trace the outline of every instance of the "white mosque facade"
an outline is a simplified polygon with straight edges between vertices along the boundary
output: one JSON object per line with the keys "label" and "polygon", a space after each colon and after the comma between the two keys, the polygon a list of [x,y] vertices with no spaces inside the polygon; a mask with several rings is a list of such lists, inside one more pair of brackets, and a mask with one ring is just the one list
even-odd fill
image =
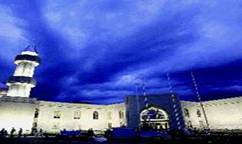
{"label": "white mosque facade", "polygon": [[12,77],[10,77],[7,83],[7,87],[0,83],[0,129],[4,128],[10,130],[14,127],[16,130],[22,128],[25,133],[29,133],[34,129],[41,129],[46,132],[55,133],[63,129],[70,130],[86,130],[90,129],[103,131],[109,128],[126,126],[132,128],[136,128],[142,125],[147,115],[152,126],[158,129],[173,129],[180,130],[186,128],[196,128],[201,129],[208,128],[217,130],[226,129],[242,129],[242,97],[240,97],[202,102],[204,110],[204,113],[199,102],[192,102],[179,100],[177,96],[173,95],[152,95],[148,97],[149,107],[146,107],[143,96],[128,96],[124,103],[104,105],[95,104],[75,103],[54,102],[38,100],[34,98],[29,98],[31,90],[36,84],[35,80],[33,79],[35,68],[39,65],[40,61],[38,54],[33,46],[29,46],[19,55],[15,59],[16,69]]}

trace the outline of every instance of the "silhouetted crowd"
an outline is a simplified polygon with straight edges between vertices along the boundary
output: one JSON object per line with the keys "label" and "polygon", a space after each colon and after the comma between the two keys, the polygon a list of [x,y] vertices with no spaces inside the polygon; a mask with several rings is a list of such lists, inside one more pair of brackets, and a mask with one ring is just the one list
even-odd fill
{"label": "silhouetted crowd", "polygon": [[[6,129],[2,128],[4,129],[1,129],[0,133],[0,137],[14,137],[16,134],[16,129],[14,128],[13,127],[9,133]],[[22,132],[23,132],[22,128],[20,128],[17,134],[18,137],[22,136]]]}
{"label": "silhouetted crowd", "polygon": [[[9,132],[5,129],[3,128],[1,129],[0,134],[0,138],[4,138],[8,137],[10,138],[19,137],[17,138],[23,137],[27,137],[25,136],[27,135],[23,134],[23,130],[21,127],[18,131],[13,127]],[[44,136],[43,130],[41,128],[39,131],[36,129],[32,129],[31,133],[30,134],[30,135],[35,136]]]}

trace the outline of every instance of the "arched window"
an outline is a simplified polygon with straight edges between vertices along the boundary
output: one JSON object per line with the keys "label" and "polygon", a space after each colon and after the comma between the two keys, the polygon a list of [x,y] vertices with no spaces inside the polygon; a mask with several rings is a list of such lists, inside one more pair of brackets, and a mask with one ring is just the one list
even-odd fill
{"label": "arched window", "polygon": [[93,119],[98,119],[99,116],[97,111],[94,111],[93,114]]}
{"label": "arched window", "polygon": [[184,115],[189,118],[190,116],[189,110],[185,108],[184,111]]}
{"label": "arched window", "polygon": [[140,113],[140,119],[141,121],[154,120],[154,121],[157,120],[155,121],[166,120],[164,121],[168,120],[168,115],[164,110],[153,107],[149,107],[151,108],[145,109]]}
{"label": "arched window", "polygon": [[150,107],[145,109],[140,112],[140,121],[141,127],[145,128],[149,127],[153,127],[151,128],[159,130],[164,129],[168,129],[169,127],[169,118],[168,113],[164,110],[160,108],[156,107]]}

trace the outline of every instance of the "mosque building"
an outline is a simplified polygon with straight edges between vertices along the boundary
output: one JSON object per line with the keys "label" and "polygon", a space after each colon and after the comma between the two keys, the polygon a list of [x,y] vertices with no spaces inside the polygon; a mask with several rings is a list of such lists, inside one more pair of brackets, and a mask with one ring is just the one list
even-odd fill
{"label": "mosque building", "polygon": [[4,128],[8,130],[8,131],[13,128],[18,129],[22,128],[25,133],[30,133],[33,129],[42,130],[49,133],[56,133],[63,129],[70,130],[86,130],[90,129],[103,131],[109,128],[125,126],[131,128],[136,128],[147,123],[155,129],[166,130],[170,129],[175,130],[181,130],[187,128],[192,128],[203,129],[208,128],[217,130],[230,129],[242,129],[242,117],[241,113],[242,109],[242,97],[200,102],[193,102],[180,100],[178,96],[174,94],[148,95],[143,95],[127,96],[124,103],[103,105],[97,104],[75,103],[54,102],[38,100],[38,99],[30,97],[31,89],[36,86],[36,80],[33,78],[35,69],[40,63],[39,55],[34,46],[28,46],[22,53],[16,56],[15,60],[16,68],[14,73],[8,80],[7,84],[0,84],[0,129]]}

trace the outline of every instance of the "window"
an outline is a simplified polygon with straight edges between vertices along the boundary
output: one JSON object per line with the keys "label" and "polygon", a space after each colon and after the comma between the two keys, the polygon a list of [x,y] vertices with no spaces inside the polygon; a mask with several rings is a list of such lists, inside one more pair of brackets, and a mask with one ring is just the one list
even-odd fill
{"label": "window", "polygon": [[[146,127],[152,127],[154,129],[168,129],[169,125],[169,117],[166,111],[160,108],[156,107],[150,107],[143,109],[140,113],[139,118],[140,116],[140,126],[145,128]],[[180,119],[179,117],[176,117],[176,123],[179,123]]]}
{"label": "window", "polygon": [[81,111],[78,110],[74,112],[74,119],[80,119],[81,115]]}
{"label": "window", "polygon": [[122,119],[124,118],[124,112],[123,111],[119,111],[119,118]]}
{"label": "window", "polygon": [[61,112],[59,111],[54,111],[54,119],[60,119],[61,116]]}
{"label": "window", "polygon": [[38,118],[39,113],[39,109],[37,107],[35,110],[34,118]]}
{"label": "window", "polygon": [[97,120],[99,116],[98,117],[98,113],[99,112],[95,111],[93,113],[93,119],[96,119]]}
{"label": "window", "polygon": [[190,115],[189,110],[185,108],[184,111],[185,118],[186,117],[188,117],[189,119]]}
{"label": "window", "polygon": [[140,113],[140,119],[141,121],[145,121],[149,119],[152,119],[158,121],[163,120],[167,120],[168,118],[168,116],[164,110],[153,107],[149,107],[151,108],[145,109]]}
{"label": "window", "polygon": [[200,117],[201,117],[201,111],[199,110],[197,110],[197,116]]}

